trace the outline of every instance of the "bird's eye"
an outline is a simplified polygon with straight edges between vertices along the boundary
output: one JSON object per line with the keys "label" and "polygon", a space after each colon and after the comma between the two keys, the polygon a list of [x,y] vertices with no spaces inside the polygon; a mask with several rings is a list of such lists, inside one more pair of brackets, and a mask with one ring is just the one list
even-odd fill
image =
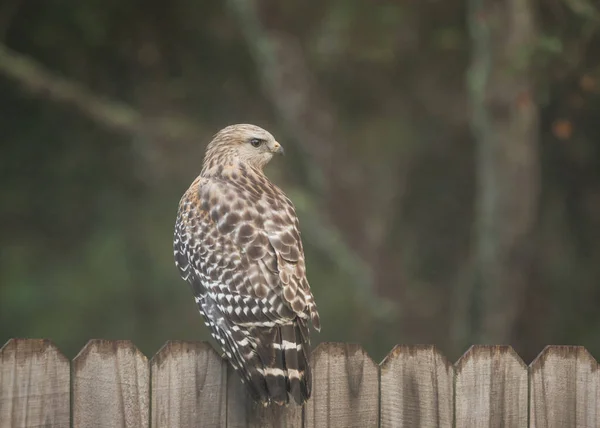
{"label": "bird's eye", "polygon": [[253,147],[258,148],[263,142],[264,141],[256,138],[254,138],[250,140],[250,143]]}

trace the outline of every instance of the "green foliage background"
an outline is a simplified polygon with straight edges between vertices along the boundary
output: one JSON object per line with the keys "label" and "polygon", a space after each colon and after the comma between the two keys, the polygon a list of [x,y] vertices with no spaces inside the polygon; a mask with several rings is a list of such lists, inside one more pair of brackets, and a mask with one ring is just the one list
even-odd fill
{"label": "green foliage background", "polygon": [[[470,131],[466,77],[471,54],[467,8],[463,2],[390,2],[386,1],[256,2],[262,22],[272,31],[292,35],[305,56],[314,85],[334,118],[337,155],[359,164],[358,179],[369,190],[360,194],[347,185],[350,199],[328,192],[328,176],[286,123],[261,86],[262,74],[244,36],[243,25],[225,1],[11,1],[0,4],[0,43],[55,75],[90,91],[96,99],[122,102],[140,115],[145,126],[123,132],[92,114],[93,107],[58,101],[30,80],[10,77],[3,66],[0,83],[0,343],[11,337],[48,337],[72,358],[89,338],[132,339],[146,355],[152,355],[168,339],[206,340],[208,336],[186,285],[179,278],[172,260],[172,229],[179,197],[200,170],[204,147],[217,129],[235,122],[252,122],[272,130],[290,155],[270,166],[267,174],[289,194],[297,205],[303,230],[309,277],[322,315],[323,332],[314,340],[361,342],[378,361],[397,343],[435,343],[454,360],[465,350],[466,343],[453,336],[454,321],[472,308],[456,303],[472,300],[470,288],[462,288],[471,268],[476,182],[476,142]],[[581,2],[589,7],[574,10],[569,3],[556,2],[556,8],[532,1],[539,27],[537,42],[526,55],[534,55],[535,103],[540,106],[539,149],[542,171],[534,244],[536,257],[510,342],[527,361],[548,344],[581,344],[600,356],[598,305],[600,301],[600,44],[597,6]],[[170,138],[152,126],[161,118],[194,124],[194,131]],[[344,172],[344,161],[333,161],[326,169]]]}

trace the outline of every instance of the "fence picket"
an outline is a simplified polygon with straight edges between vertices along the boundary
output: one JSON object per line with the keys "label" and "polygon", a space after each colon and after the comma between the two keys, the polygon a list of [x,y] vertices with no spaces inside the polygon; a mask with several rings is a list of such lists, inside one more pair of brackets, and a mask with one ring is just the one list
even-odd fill
{"label": "fence picket", "polygon": [[456,426],[468,428],[492,427],[521,428],[527,426],[528,401],[528,378],[527,367],[510,346],[472,346],[455,365],[456,373],[456,387],[455,391],[456,413]]}
{"label": "fence picket", "polygon": [[433,346],[396,346],[384,360],[381,364],[381,428],[393,428],[420,428],[452,428],[454,407],[453,400],[453,382],[454,370],[452,366],[440,352]]}
{"label": "fence picket", "polygon": [[33,339],[10,339],[0,350],[0,427],[6,427],[45,426],[59,428],[70,428],[70,364],[67,358],[48,340]]}
{"label": "fence picket", "polygon": [[355,427],[360,428],[377,427],[379,419],[379,368],[359,345],[338,343],[323,343],[316,348],[312,356],[313,378],[313,396],[305,406],[305,427],[309,428],[334,427]]}
{"label": "fence picket", "polygon": [[168,341],[153,358],[151,362],[152,410],[152,428],[168,428],[172,427],[187,428],[222,427],[226,425],[226,363],[208,343],[197,343],[177,341]]}
{"label": "fence picket", "polygon": [[149,368],[147,358],[129,341],[90,340],[73,361],[73,428],[99,427],[114,428],[118,427],[135,428],[147,428],[149,424]]}
{"label": "fence picket", "polygon": [[530,422],[531,428],[570,427],[600,427],[600,372],[596,361],[585,348],[576,346],[547,346],[531,365]]}

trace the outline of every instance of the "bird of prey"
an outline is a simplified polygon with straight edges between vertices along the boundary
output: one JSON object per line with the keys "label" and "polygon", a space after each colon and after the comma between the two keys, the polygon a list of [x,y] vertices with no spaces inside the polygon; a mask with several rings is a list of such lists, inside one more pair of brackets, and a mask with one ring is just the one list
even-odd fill
{"label": "bird of prey", "polygon": [[254,400],[263,404],[287,404],[292,396],[296,403],[302,404],[311,396],[309,321],[316,330],[320,330],[319,316],[307,279],[298,219],[293,204],[285,194],[265,176],[263,169],[275,154],[283,154],[283,148],[268,131],[245,123],[226,127],[217,133],[207,147],[201,172],[181,198],[174,232],[174,258],[182,278],[190,284],[199,310],[211,332]]}

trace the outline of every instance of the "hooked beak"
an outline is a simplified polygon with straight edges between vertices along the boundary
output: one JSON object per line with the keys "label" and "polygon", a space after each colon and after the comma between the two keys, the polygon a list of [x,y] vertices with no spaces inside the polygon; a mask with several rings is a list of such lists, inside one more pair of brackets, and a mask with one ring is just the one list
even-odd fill
{"label": "hooked beak", "polygon": [[275,142],[273,146],[272,152],[277,154],[284,155],[285,153],[283,147],[277,142]]}

